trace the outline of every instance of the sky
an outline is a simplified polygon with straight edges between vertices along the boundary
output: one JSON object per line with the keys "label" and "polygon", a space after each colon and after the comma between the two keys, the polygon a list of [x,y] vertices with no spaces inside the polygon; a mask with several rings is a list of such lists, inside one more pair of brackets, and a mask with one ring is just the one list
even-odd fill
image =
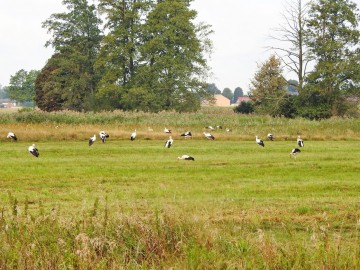
{"label": "sky", "polygon": [[[212,26],[214,32],[211,36],[214,48],[211,57],[208,61],[211,68],[211,75],[207,82],[214,83],[221,91],[227,87],[233,91],[237,87],[241,87],[247,93],[251,80],[258,69],[258,65],[266,61],[272,52],[265,48],[271,44],[270,35],[277,26],[282,23],[281,14],[284,10],[285,0],[195,0],[190,6],[198,12],[196,23],[204,22]],[[41,24],[52,14],[66,11],[61,0],[13,0],[9,1],[2,1],[0,12],[0,32],[1,36],[0,47],[0,85],[7,86],[11,76],[21,69],[28,71],[33,69],[40,70],[53,53],[53,49],[45,47],[45,42],[51,38],[46,29],[42,28]],[[291,74],[285,74],[286,79],[292,79]]]}

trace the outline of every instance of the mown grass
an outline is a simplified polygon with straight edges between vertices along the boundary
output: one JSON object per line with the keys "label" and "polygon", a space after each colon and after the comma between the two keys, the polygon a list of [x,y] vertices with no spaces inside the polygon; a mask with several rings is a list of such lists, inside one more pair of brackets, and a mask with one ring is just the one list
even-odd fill
{"label": "mown grass", "polygon": [[[251,141],[242,138],[239,126],[230,133],[217,129],[215,141],[207,141],[201,135],[203,123],[196,125],[193,140],[179,137],[182,126],[175,126],[174,147],[166,150],[163,145],[168,136],[162,133],[163,124],[155,125],[160,131],[148,132],[146,122],[136,141],[132,142],[127,138],[134,127],[140,127],[135,123],[128,125],[106,126],[111,138],[104,144],[98,141],[90,148],[87,144],[87,138],[103,126],[86,124],[82,126],[66,125],[56,128],[49,124],[4,124],[1,129],[15,127],[21,135],[16,143],[1,141],[0,200],[1,204],[0,229],[0,269],[169,269],[356,269],[360,267],[359,228],[360,224],[359,193],[360,152],[357,141],[345,134],[335,135],[335,139],[344,136],[345,140],[310,139],[314,134],[305,137],[305,146],[295,160],[288,156],[296,141],[291,134],[273,142],[265,141],[265,148],[258,147],[252,137]],[[27,148],[35,139],[41,156],[37,159],[27,153]],[[188,154],[195,157],[195,162],[177,160],[177,155]],[[66,136],[71,127],[82,131],[73,137]],[[348,127],[357,139],[357,125]],[[36,130],[45,136],[36,137]],[[311,124],[305,134],[312,130]],[[272,129],[279,130],[275,124]]]}

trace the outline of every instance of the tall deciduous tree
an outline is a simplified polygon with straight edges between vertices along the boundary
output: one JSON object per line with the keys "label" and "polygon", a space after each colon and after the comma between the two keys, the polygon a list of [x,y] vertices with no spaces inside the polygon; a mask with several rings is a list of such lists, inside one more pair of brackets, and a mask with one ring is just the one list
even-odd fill
{"label": "tall deciduous tree", "polygon": [[131,83],[139,65],[140,51],[139,47],[143,42],[143,27],[148,11],[153,4],[152,1],[146,0],[100,0],[99,9],[106,16],[107,22],[105,26],[108,31],[102,42],[102,47],[96,63],[96,67],[101,74],[101,79],[98,86],[99,92],[98,96],[116,101],[115,106],[119,107],[123,96],[127,94]]}
{"label": "tall deciduous tree", "polygon": [[39,71],[33,70],[32,70],[28,72],[22,69],[15,73],[15,75],[11,76],[9,86],[7,90],[7,93],[10,98],[18,101],[22,103],[25,102],[30,102],[34,101],[35,97],[35,81]]}
{"label": "tall deciduous tree", "polygon": [[239,97],[240,97],[244,96],[243,89],[240,87],[236,87],[234,91],[234,93],[233,102],[236,103]]}
{"label": "tall deciduous tree", "polygon": [[316,62],[314,70],[308,75],[308,88],[310,92],[308,95],[320,95],[325,102],[328,105],[332,115],[343,115],[346,111],[346,106],[344,106],[344,95],[347,91],[357,89],[358,93],[360,66],[359,58],[360,52],[360,32],[358,28],[360,17],[358,8],[354,2],[347,0],[317,0],[312,3],[309,13],[307,43]]}
{"label": "tall deciduous tree", "polygon": [[271,46],[270,48],[275,50],[287,68],[291,71],[297,74],[299,84],[298,86],[298,90],[301,94],[303,88],[304,80],[306,74],[307,66],[311,59],[310,55],[308,53],[308,49],[305,42],[306,32],[306,21],[308,13],[309,5],[308,1],[300,0],[291,0],[286,4],[284,13],[282,15],[284,22],[278,27],[274,29],[275,34],[270,37],[285,46]]}
{"label": "tall deciduous tree", "polygon": [[141,47],[141,66],[137,75],[137,84],[150,93],[154,101],[153,111],[174,109],[178,111],[198,110],[202,98],[207,98],[208,94],[206,91],[206,79],[208,68],[205,55],[211,48],[211,43],[209,39],[209,35],[212,31],[208,25],[201,24],[196,26],[193,22],[196,16],[196,11],[190,9],[186,1],[182,0],[165,0],[158,3],[150,12],[144,25],[145,29],[144,42]]}
{"label": "tall deciduous tree", "polygon": [[224,88],[222,94],[222,95],[226,97],[231,101],[233,100],[233,97],[234,95],[230,88]]}
{"label": "tall deciduous tree", "polygon": [[214,94],[212,95],[217,94],[221,94],[221,90],[219,90],[215,83],[211,83],[207,85],[207,87],[206,91],[209,93]]}
{"label": "tall deciduous tree", "polygon": [[[63,4],[67,6],[68,12],[52,14],[49,19],[43,23],[43,27],[48,29],[48,32],[52,33],[52,38],[45,45],[54,47],[57,57],[52,59],[52,66],[58,68],[53,70],[51,76],[47,76],[48,79],[54,80],[53,86],[56,86],[55,95],[61,92],[61,99],[63,102],[61,108],[65,109],[82,110],[92,110],[94,105],[93,102],[97,80],[96,74],[94,70],[94,65],[99,49],[102,37],[99,27],[102,21],[97,17],[95,5],[89,5],[87,0],[63,0]],[[63,83],[59,84],[60,80]]]}
{"label": "tall deciduous tree", "polygon": [[63,109],[64,103],[67,100],[64,100],[62,91],[64,90],[62,86],[65,82],[64,83],[64,79],[68,78],[66,76],[62,77],[59,73],[63,70],[56,64],[58,62],[56,58],[60,56],[58,54],[54,54],[40,72],[36,79],[35,83],[36,99],[37,106],[42,110],[47,111],[57,111]]}
{"label": "tall deciduous tree", "polygon": [[282,74],[281,60],[274,55],[272,55],[266,62],[261,65],[259,65],[259,69],[256,73],[254,77],[251,81],[250,90],[249,96],[253,99],[255,107],[255,111],[272,115],[274,116],[281,115],[281,109],[285,100],[287,96],[286,86],[287,82],[284,78]]}

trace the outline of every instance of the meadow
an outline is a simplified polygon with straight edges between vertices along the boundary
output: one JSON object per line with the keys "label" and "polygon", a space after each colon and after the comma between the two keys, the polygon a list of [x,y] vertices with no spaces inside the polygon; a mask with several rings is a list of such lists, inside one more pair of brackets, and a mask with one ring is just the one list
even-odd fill
{"label": "meadow", "polygon": [[[360,152],[359,147],[360,121],[355,119],[331,119],[317,122],[300,119],[289,119],[234,115],[228,110],[206,109],[194,114],[161,113],[157,115],[150,114],[117,112],[113,114],[46,114],[34,112],[0,114],[1,153],[0,160],[0,269],[356,269],[360,268],[360,209],[359,192]],[[105,144],[98,139],[92,147],[88,146],[86,139],[103,129],[111,135]],[[202,135],[205,125],[222,125],[223,129],[214,130],[215,141],[206,140]],[[296,145],[297,133],[305,140],[305,146],[296,158],[290,158],[289,153]],[[163,133],[164,126],[173,129],[174,146],[169,149],[163,147],[168,135]],[[27,147],[34,142],[40,151],[40,157],[36,158],[27,153]],[[18,142],[9,142],[5,136],[10,129],[19,136]],[[178,135],[189,128],[193,132],[193,139],[185,139]],[[259,147],[254,140],[255,134],[264,138],[265,148]],[[181,154],[193,155],[195,161],[177,160]],[[135,128],[139,131],[136,140],[131,142],[128,137]],[[274,133],[275,141],[265,140],[268,132]]]}

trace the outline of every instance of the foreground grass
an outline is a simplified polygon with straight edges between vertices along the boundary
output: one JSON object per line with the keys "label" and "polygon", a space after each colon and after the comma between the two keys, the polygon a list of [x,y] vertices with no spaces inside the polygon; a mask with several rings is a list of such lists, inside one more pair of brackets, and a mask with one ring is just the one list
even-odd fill
{"label": "foreground grass", "polygon": [[[0,220],[0,268],[17,269],[117,269],[121,268],[236,269],[354,269],[360,268],[359,228],[360,224],[359,191],[360,152],[355,141],[305,141],[305,146],[296,160],[288,158],[290,150],[296,146],[294,141],[283,140],[265,143],[265,148],[258,147],[254,141],[228,140],[207,141],[199,138],[187,140],[175,135],[174,148],[166,149],[162,146],[167,136],[158,134],[164,139],[148,139],[144,136],[133,142],[126,140],[110,140],[104,144],[98,142],[89,148],[86,141],[54,141],[40,140],[37,144],[41,156],[37,159],[26,152],[29,142],[1,142],[0,201],[2,206]],[[195,157],[195,162],[177,160],[177,155],[188,154]]]}

